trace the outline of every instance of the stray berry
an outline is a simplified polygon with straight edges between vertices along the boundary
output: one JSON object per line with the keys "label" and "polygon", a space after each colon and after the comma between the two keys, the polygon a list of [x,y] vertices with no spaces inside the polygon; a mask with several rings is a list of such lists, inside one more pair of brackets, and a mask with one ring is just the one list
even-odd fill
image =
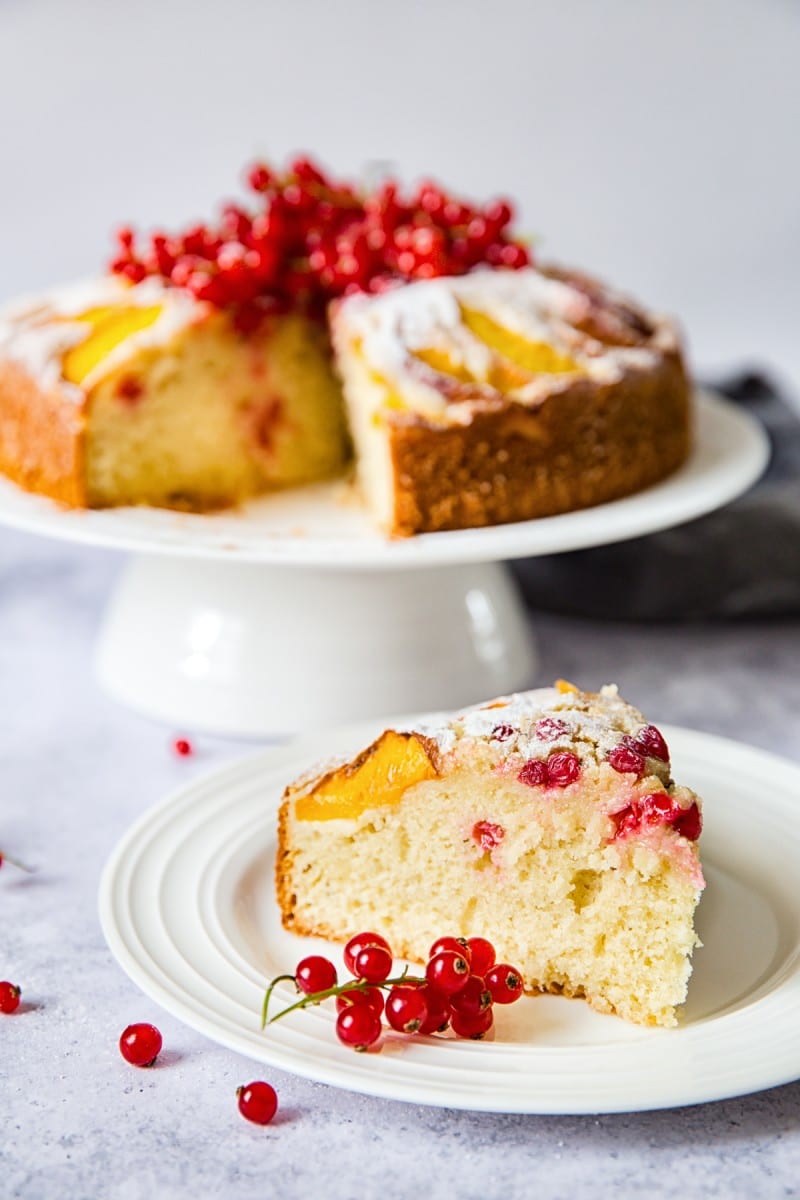
{"label": "stray berry", "polygon": [[370,983],[377,984],[387,979],[391,972],[392,966],[392,955],[388,949],[380,945],[366,946],[357,956],[355,964],[357,977]]}
{"label": "stray berry", "polygon": [[323,956],[313,955],[302,960],[296,967],[295,976],[297,987],[306,994],[327,990],[336,986],[337,980],[337,972],[333,963]]}
{"label": "stray berry", "polygon": [[380,1018],[368,1005],[350,1005],[338,1014],[336,1025],[336,1032],[339,1039],[342,1043],[358,1051],[365,1051],[379,1039],[382,1027]]}
{"label": "stray berry", "polygon": [[424,994],[419,987],[398,985],[392,988],[386,1002],[386,1018],[390,1026],[396,1031],[411,1034],[417,1033],[427,1020],[428,1012]]}
{"label": "stray berry", "polygon": [[481,937],[473,937],[468,939],[468,945],[470,949],[471,961],[471,968],[473,973],[483,978],[496,961],[496,954],[495,949],[491,942]]}
{"label": "stray berry", "polygon": [[182,738],[174,739],[173,748],[177,756],[186,757],[193,755],[194,749],[192,744],[188,739]]}
{"label": "stray berry", "polygon": [[426,979],[430,985],[446,995],[451,996],[463,986],[470,973],[470,967],[466,957],[451,950],[447,950],[439,953],[430,959],[426,967]]}
{"label": "stray berry", "polygon": [[477,1014],[464,1014],[454,1010],[451,1019],[451,1027],[457,1036],[474,1040],[482,1040],[493,1025],[493,1013],[490,1006],[483,1011]]}
{"label": "stray berry", "polygon": [[158,1029],[150,1023],[139,1023],[128,1026],[120,1037],[119,1044],[120,1051],[124,1059],[132,1065],[140,1067],[149,1067],[153,1065],[162,1047],[162,1037]]}
{"label": "stray berry", "polygon": [[7,1014],[11,1014],[15,1012],[19,1006],[20,1001],[21,991],[19,987],[7,981],[2,981],[0,984],[0,1013]]}
{"label": "stray berry", "polygon": [[523,982],[520,974],[515,967],[506,964],[497,964],[489,970],[485,978],[485,984],[491,995],[494,1003],[509,1004],[519,999],[523,991]]}
{"label": "stray berry", "polygon": [[360,952],[368,946],[381,946],[390,951],[389,944],[383,936],[377,933],[367,931],[354,935],[347,943],[344,950],[344,961],[347,968],[352,974],[357,975],[356,960]]}
{"label": "stray berry", "polygon": [[242,1116],[253,1123],[261,1125],[266,1125],[270,1123],[276,1114],[278,1106],[278,1098],[275,1089],[268,1083],[261,1081],[255,1081],[237,1088],[238,1107]]}

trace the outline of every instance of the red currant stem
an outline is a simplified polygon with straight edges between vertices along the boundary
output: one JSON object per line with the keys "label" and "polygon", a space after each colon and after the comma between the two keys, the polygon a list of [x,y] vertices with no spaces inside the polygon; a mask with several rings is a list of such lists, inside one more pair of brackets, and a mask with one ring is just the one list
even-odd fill
{"label": "red currant stem", "polygon": [[362,992],[374,988],[389,989],[394,986],[405,983],[425,983],[424,977],[410,976],[407,966],[399,977],[389,978],[379,983],[370,983],[365,980],[354,979],[327,989],[305,995],[299,1000],[267,1019],[269,1000],[276,984],[284,979],[294,981],[294,976],[280,976],[271,982],[266,994],[262,1008],[262,1028],[296,1010],[318,1004],[327,999],[354,991]]}
{"label": "red currant stem", "polygon": [[289,981],[296,985],[296,979],[295,975],[285,974],[276,977],[271,981],[265,993],[261,1014],[261,1026],[262,1030],[266,1026],[269,1003],[274,989],[280,982]]}
{"label": "red currant stem", "polygon": [[19,870],[29,874],[34,873],[35,868],[34,868],[7,854],[3,851],[0,851],[0,863],[7,862]]}

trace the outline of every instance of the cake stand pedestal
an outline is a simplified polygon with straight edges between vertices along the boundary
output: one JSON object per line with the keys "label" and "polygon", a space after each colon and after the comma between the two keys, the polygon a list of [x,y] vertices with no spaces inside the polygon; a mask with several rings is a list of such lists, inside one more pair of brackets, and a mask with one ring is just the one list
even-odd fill
{"label": "cake stand pedestal", "polygon": [[238,735],[281,735],[374,714],[446,708],[523,687],[534,677],[533,641],[509,573],[494,563],[395,572],[332,570],[196,561],[137,556],[128,564],[109,607],[97,646],[96,667],[100,682],[115,699],[175,726]]}
{"label": "cake stand pedestal", "polygon": [[234,512],[200,516],[145,508],[70,512],[0,479],[0,522],[48,535],[133,552],[106,615],[97,648],[97,672],[104,687],[117,699],[177,729],[199,729],[231,735],[282,736],[304,729],[413,710],[457,707],[535,683],[536,662],[530,624],[503,563],[507,559],[555,553],[619,541],[680,524],[723,505],[747,489],[765,468],[770,446],[759,423],[718,396],[697,395],[694,449],[685,466],[660,484],[628,498],[581,512],[491,528],[439,533],[400,540],[381,537],[344,484],[327,484],[267,497]]}

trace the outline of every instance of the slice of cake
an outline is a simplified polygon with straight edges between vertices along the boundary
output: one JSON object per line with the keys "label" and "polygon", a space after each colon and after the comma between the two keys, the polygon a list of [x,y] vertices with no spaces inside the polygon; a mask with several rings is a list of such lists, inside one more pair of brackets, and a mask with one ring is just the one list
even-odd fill
{"label": "slice of cake", "polygon": [[152,277],[134,285],[112,275],[6,310],[0,318],[0,469],[27,488],[72,505],[93,507],[145,504],[202,510],[236,503],[264,491],[326,477],[342,471],[349,451],[339,387],[334,377],[325,326],[298,313],[264,318],[253,331],[239,330],[232,315]]}
{"label": "slice of cake", "polygon": [[518,270],[478,270],[467,276],[418,282],[376,297],[354,296],[341,303],[332,316],[332,334],[356,450],[359,482],[375,514],[386,530],[404,534],[486,525],[550,515],[594,505],[633,493],[665,477],[685,460],[690,444],[689,389],[674,324],[643,310],[609,289],[576,273],[526,268]]}
{"label": "slice of cake", "polygon": [[276,881],[283,922],[290,931],[344,941],[362,927],[377,930],[405,957],[424,962],[432,942],[444,931],[461,936],[486,936],[497,946],[498,958],[520,966],[527,990],[583,996],[596,1008],[645,1025],[675,1025],[677,1008],[685,999],[696,938],[692,916],[704,885],[697,844],[702,822],[698,797],[672,781],[667,747],[661,734],[610,685],[594,695],[561,682],[555,686],[492,701],[449,720],[405,730],[388,730],[353,760],[301,780],[287,789],[280,812]]}

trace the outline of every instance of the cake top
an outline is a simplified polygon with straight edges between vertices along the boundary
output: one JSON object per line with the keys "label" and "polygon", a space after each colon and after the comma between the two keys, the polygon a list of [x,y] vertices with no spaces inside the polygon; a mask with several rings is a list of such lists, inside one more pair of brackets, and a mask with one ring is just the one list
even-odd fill
{"label": "cake top", "polygon": [[455,717],[421,723],[414,730],[433,740],[442,756],[468,751],[475,742],[484,744],[499,763],[506,759],[536,760],[560,752],[570,752],[582,763],[600,764],[620,749],[640,755],[649,775],[657,775],[666,785],[670,778],[669,753],[664,739],[655,727],[647,723],[641,712],[620,698],[616,685],[606,685],[596,693],[583,692],[562,680],[553,686],[502,697],[468,709]]}
{"label": "cake top", "polygon": [[446,411],[448,419],[457,421],[459,404],[466,420],[475,404],[493,404],[508,398],[531,405],[585,377],[597,383],[615,383],[629,370],[650,370],[662,355],[679,351],[677,331],[667,318],[646,312],[616,291],[583,275],[551,267],[537,269],[530,267],[515,271],[479,269],[462,277],[417,282],[379,296],[354,295],[341,303],[334,319],[334,336],[337,346],[353,345],[392,392],[392,408],[401,400],[412,410],[434,415]]}

